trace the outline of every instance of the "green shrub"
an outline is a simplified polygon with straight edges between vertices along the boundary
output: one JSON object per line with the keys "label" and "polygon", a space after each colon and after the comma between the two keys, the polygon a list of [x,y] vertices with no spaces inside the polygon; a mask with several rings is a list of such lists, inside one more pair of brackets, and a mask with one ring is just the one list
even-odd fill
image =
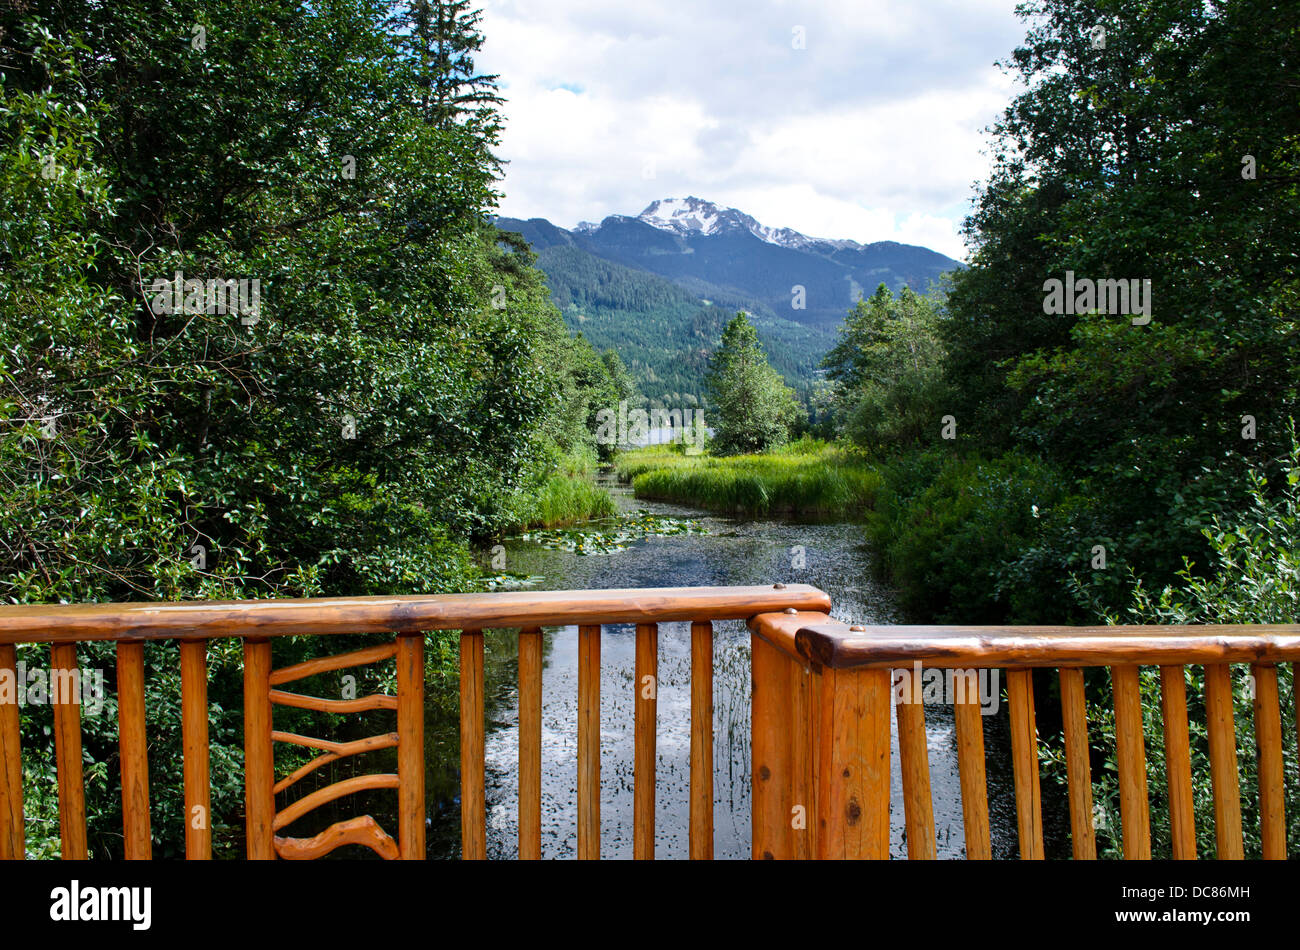
{"label": "green shrub", "polygon": [[[1250,473],[1250,506],[1229,524],[1219,517],[1203,531],[1212,551],[1213,563],[1209,573],[1197,573],[1195,564],[1186,558],[1178,582],[1153,593],[1136,577],[1131,604],[1122,616],[1106,612],[1106,622],[1144,624],[1293,624],[1300,620],[1300,451],[1293,437],[1284,490],[1270,497],[1267,479],[1258,471]],[[1140,675],[1154,857],[1169,857],[1171,852],[1159,669],[1143,666]],[[1104,768],[1094,775],[1094,797],[1099,814],[1098,843],[1101,853],[1119,857],[1121,848],[1113,705],[1109,691],[1089,703],[1088,720],[1092,750],[1104,759]],[[1237,753],[1246,857],[1260,857],[1257,751],[1254,732],[1253,687],[1248,666],[1232,667]],[[1215,853],[1214,805],[1209,766],[1204,697],[1204,668],[1185,668],[1198,855]],[[1285,776],[1296,775],[1295,664],[1278,666]],[[1300,849],[1300,789],[1291,781],[1287,786],[1285,810],[1290,819],[1288,851]],[[1055,778],[1064,782],[1063,753],[1057,744],[1048,744]]]}

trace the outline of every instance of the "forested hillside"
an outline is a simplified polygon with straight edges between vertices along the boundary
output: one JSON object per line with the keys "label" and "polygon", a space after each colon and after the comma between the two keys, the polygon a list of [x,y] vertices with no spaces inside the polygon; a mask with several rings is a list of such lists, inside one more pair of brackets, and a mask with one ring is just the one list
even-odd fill
{"label": "forested hillside", "polygon": [[[520,234],[539,254],[538,262],[571,329],[579,329],[599,349],[614,348],[623,356],[646,396],[674,402],[685,395],[696,401],[704,396],[702,380],[708,354],[717,347],[724,324],[740,309],[749,313],[775,368],[806,400],[816,379],[819,360],[834,342],[833,329],[856,300],[882,282],[894,290],[909,286],[921,293],[960,264],[928,249],[889,242],[862,245],[848,240],[828,241],[810,238],[792,231],[767,229],[743,213],[693,198],[654,203],[638,217],[611,215],[598,225],[584,225],[569,232],[543,219],[497,219],[498,228]],[[662,217],[670,206],[677,214]]]}
{"label": "forested hillside", "polygon": [[[572,245],[557,244],[540,251],[537,265],[546,273],[552,296],[571,330],[581,332],[597,350],[616,349],[637,380],[640,391],[649,398],[693,406],[704,394],[703,379],[709,356],[717,346],[727,319],[748,304],[744,297],[699,282],[692,291],[654,274],[623,266],[594,256]],[[806,390],[831,339],[829,333],[778,317],[764,306],[750,312],[776,369],[797,388]]]}

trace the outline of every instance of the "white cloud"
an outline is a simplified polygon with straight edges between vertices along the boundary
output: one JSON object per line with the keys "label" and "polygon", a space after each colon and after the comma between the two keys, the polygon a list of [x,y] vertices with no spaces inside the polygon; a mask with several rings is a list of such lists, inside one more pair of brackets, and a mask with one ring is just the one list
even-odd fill
{"label": "white cloud", "polygon": [[[965,257],[958,230],[974,181],[987,175],[985,128],[1012,94],[1010,82],[992,65],[1019,44],[1025,26],[1012,15],[1015,0],[823,0],[804,2],[709,0],[632,7],[601,0],[486,0],[483,25],[486,40],[478,68],[501,75],[506,126],[499,154],[508,162],[501,213],[515,217],[544,217],[565,228],[613,213],[635,214],[656,198],[694,195],[743,210],[768,226],[791,227],[814,236],[920,243],[955,257]],[[793,27],[803,26],[807,49],[792,49]]]}

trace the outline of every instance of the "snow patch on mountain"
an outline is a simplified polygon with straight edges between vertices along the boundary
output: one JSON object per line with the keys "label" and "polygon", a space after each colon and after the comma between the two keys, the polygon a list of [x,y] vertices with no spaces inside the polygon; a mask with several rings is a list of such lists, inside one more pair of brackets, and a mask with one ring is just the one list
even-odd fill
{"label": "snow patch on mountain", "polygon": [[864,246],[853,241],[817,239],[788,228],[777,229],[765,226],[752,217],[734,208],[722,208],[711,202],[696,197],[656,199],[636,219],[662,230],[688,235],[693,233],[707,236],[733,230],[745,230],[767,243],[794,249],[809,250],[822,246],[828,249],[849,248],[858,249]]}

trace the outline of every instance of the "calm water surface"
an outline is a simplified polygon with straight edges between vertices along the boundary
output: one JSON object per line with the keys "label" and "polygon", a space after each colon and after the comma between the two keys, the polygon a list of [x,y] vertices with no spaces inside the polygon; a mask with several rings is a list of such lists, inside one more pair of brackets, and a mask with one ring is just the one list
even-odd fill
{"label": "calm water surface", "polygon": [[[708,533],[652,537],[607,555],[581,555],[525,541],[507,543],[507,569],[544,578],[535,589],[595,589],[652,587],[768,585],[778,581],[813,584],[832,596],[834,618],[848,622],[901,623],[889,589],[872,579],[871,560],[860,526],[840,523],[805,524],[782,521],[738,521],[672,505],[636,501],[615,487],[621,508],[699,521]],[[750,857],[749,636],[741,621],[715,623],[714,731],[715,857]],[[577,628],[565,627],[545,630],[542,726],[542,857],[574,858],[576,849]],[[603,858],[632,857],[634,628],[630,625],[604,626],[601,649],[601,813]],[[683,859],[688,855],[689,724],[690,643],[688,623],[659,625],[656,856]],[[515,642],[511,632],[487,637],[488,736],[486,740],[488,852],[493,859],[517,856],[518,717]],[[931,705],[925,710],[939,856],[961,857],[964,849],[954,730],[950,707]],[[1017,850],[1005,705],[984,721],[994,857],[1013,857]],[[429,857],[459,856],[459,805],[430,787]],[[892,853],[905,855],[896,724],[893,728]],[[455,718],[430,712],[431,747],[455,754]]]}

